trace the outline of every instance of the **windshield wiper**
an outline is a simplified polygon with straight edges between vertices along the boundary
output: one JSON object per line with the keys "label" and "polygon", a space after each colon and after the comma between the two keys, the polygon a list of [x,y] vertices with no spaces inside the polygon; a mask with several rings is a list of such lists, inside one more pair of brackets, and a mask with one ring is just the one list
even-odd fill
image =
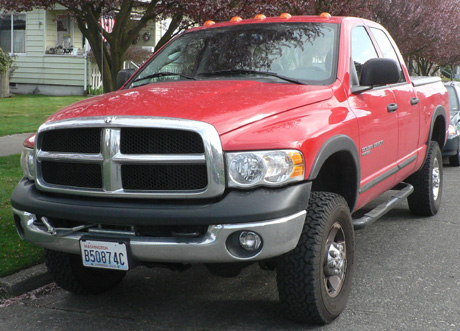
{"label": "windshield wiper", "polygon": [[277,74],[277,73],[273,72],[244,69],[232,69],[230,70],[222,70],[218,71],[208,72],[199,73],[198,75],[207,76],[234,74],[257,74],[275,77],[292,83],[298,84],[305,85],[302,81],[292,78]]}
{"label": "windshield wiper", "polygon": [[175,75],[184,78],[192,80],[196,80],[196,78],[186,75],[180,73],[168,72],[156,72],[158,73],[151,74],[144,77],[139,78],[135,79],[132,83],[133,83],[144,80],[154,78],[166,76],[173,76]]}

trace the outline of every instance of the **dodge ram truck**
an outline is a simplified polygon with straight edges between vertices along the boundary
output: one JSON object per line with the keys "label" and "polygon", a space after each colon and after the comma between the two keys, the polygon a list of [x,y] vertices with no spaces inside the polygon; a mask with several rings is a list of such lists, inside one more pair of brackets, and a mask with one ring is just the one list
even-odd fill
{"label": "dodge ram truck", "polygon": [[[441,204],[443,181],[441,150],[446,140],[449,116],[449,101],[446,89],[438,78],[410,78],[399,50],[386,30],[379,24],[360,18],[321,16],[294,16],[285,13],[279,17],[257,16],[253,19],[234,18],[230,21],[217,23],[209,21],[176,37],[157,52],[135,73],[125,70],[118,74],[120,90],[78,102],[55,113],[25,142],[21,160],[24,176],[11,195],[16,228],[21,238],[44,248],[46,265],[60,287],[75,293],[101,293],[117,285],[129,270],[139,265],[184,269],[193,264],[204,264],[213,274],[235,277],[243,267],[256,262],[264,269],[275,270],[281,309],[288,318],[305,323],[329,323],[343,311],[351,288],[354,265],[354,231],[375,221],[403,199],[407,199],[412,214],[429,216],[436,214]],[[360,216],[355,212],[387,191],[384,203]]]}

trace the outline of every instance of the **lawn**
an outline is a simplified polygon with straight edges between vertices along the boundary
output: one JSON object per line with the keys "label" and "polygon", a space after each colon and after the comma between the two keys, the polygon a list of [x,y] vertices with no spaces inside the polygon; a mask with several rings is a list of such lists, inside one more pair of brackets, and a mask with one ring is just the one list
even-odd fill
{"label": "lawn", "polygon": [[0,249],[0,277],[10,274],[14,272],[37,264],[43,261],[43,249],[37,247],[21,240],[17,233],[14,223],[10,200],[11,194],[15,186],[23,176],[19,163],[20,155],[10,155],[12,156],[0,157]]}
{"label": "lawn", "polygon": [[38,95],[16,95],[12,97],[0,99],[0,136],[8,135],[18,133],[35,132],[45,119],[58,110],[68,105],[76,102],[85,98],[84,96],[67,96],[61,97]]}

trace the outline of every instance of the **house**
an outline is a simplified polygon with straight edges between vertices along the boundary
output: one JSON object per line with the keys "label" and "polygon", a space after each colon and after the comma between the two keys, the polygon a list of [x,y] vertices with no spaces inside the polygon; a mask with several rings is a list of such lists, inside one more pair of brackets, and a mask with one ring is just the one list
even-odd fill
{"label": "house", "polygon": [[[0,15],[0,47],[5,51],[15,56],[15,64],[16,68],[10,80],[10,92],[21,94],[76,95],[82,95],[91,84],[91,80],[98,68],[87,58],[85,50],[89,48],[75,21],[66,14],[65,7],[57,6],[54,10],[35,9],[29,12]],[[161,28],[159,24],[151,23],[140,33],[140,37],[147,32],[152,36],[147,42],[141,37],[135,47],[147,47],[151,50],[161,36]]]}

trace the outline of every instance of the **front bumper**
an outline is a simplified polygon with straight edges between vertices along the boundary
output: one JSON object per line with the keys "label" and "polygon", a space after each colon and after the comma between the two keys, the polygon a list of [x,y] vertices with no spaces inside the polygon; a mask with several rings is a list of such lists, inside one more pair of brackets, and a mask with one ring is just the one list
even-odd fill
{"label": "front bumper", "polygon": [[[12,203],[18,233],[23,239],[45,248],[76,254],[80,254],[79,242],[82,237],[90,234],[100,240],[109,239],[127,239],[132,260],[143,262],[198,263],[218,263],[263,260],[281,255],[295,248],[298,242],[305,220],[306,210],[312,183],[304,183],[279,189],[260,189],[246,192],[232,191],[219,201],[200,204],[184,205],[177,202],[164,202],[155,204],[150,201],[131,201],[80,199],[70,196],[53,196],[37,191],[32,183],[22,180],[13,192]],[[54,235],[44,227],[40,221],[41,217],[67,219],[81,222],[85,224],[146,225],[207,225],[207,232],[198,238],[144,236],[124,234],[93,234],[83,231]],[[262,248],[253,255],[247,256],[236,253],[231,246],[236,244],[231,240],[232,235],[241,231],[254,231],[262,237]]]}
{"label": "front bumper", "polygon": [[[299,239],[305,220],[306,210],[292,215],[277,219],[253,223],[212,225],[208,227],[208,231],[203,237],[190,239],[139,237],[135,236],[131,237],[121,236],[120,239],[129,239],[131,256],[134,260],[144,262],[195,263],[218,263],[262,260],[281,255],[295,248]],[[18,231],[23,239],[42,247],[54,250],[76,254],[80,254],[80,239],[88,233],[76,232],[64,236],[54,235],[33,224],[37,221],[37,215],[13,209],[14,214],[19,217]],[[235,255],[229,246],[228,239],[232,234],[242,231],[254,231],[263,238],[263,247],[256,255],[249,257]],[[116,238],[111,235],[110,239]],[[105,239],[101,236],[100,241]]]}

